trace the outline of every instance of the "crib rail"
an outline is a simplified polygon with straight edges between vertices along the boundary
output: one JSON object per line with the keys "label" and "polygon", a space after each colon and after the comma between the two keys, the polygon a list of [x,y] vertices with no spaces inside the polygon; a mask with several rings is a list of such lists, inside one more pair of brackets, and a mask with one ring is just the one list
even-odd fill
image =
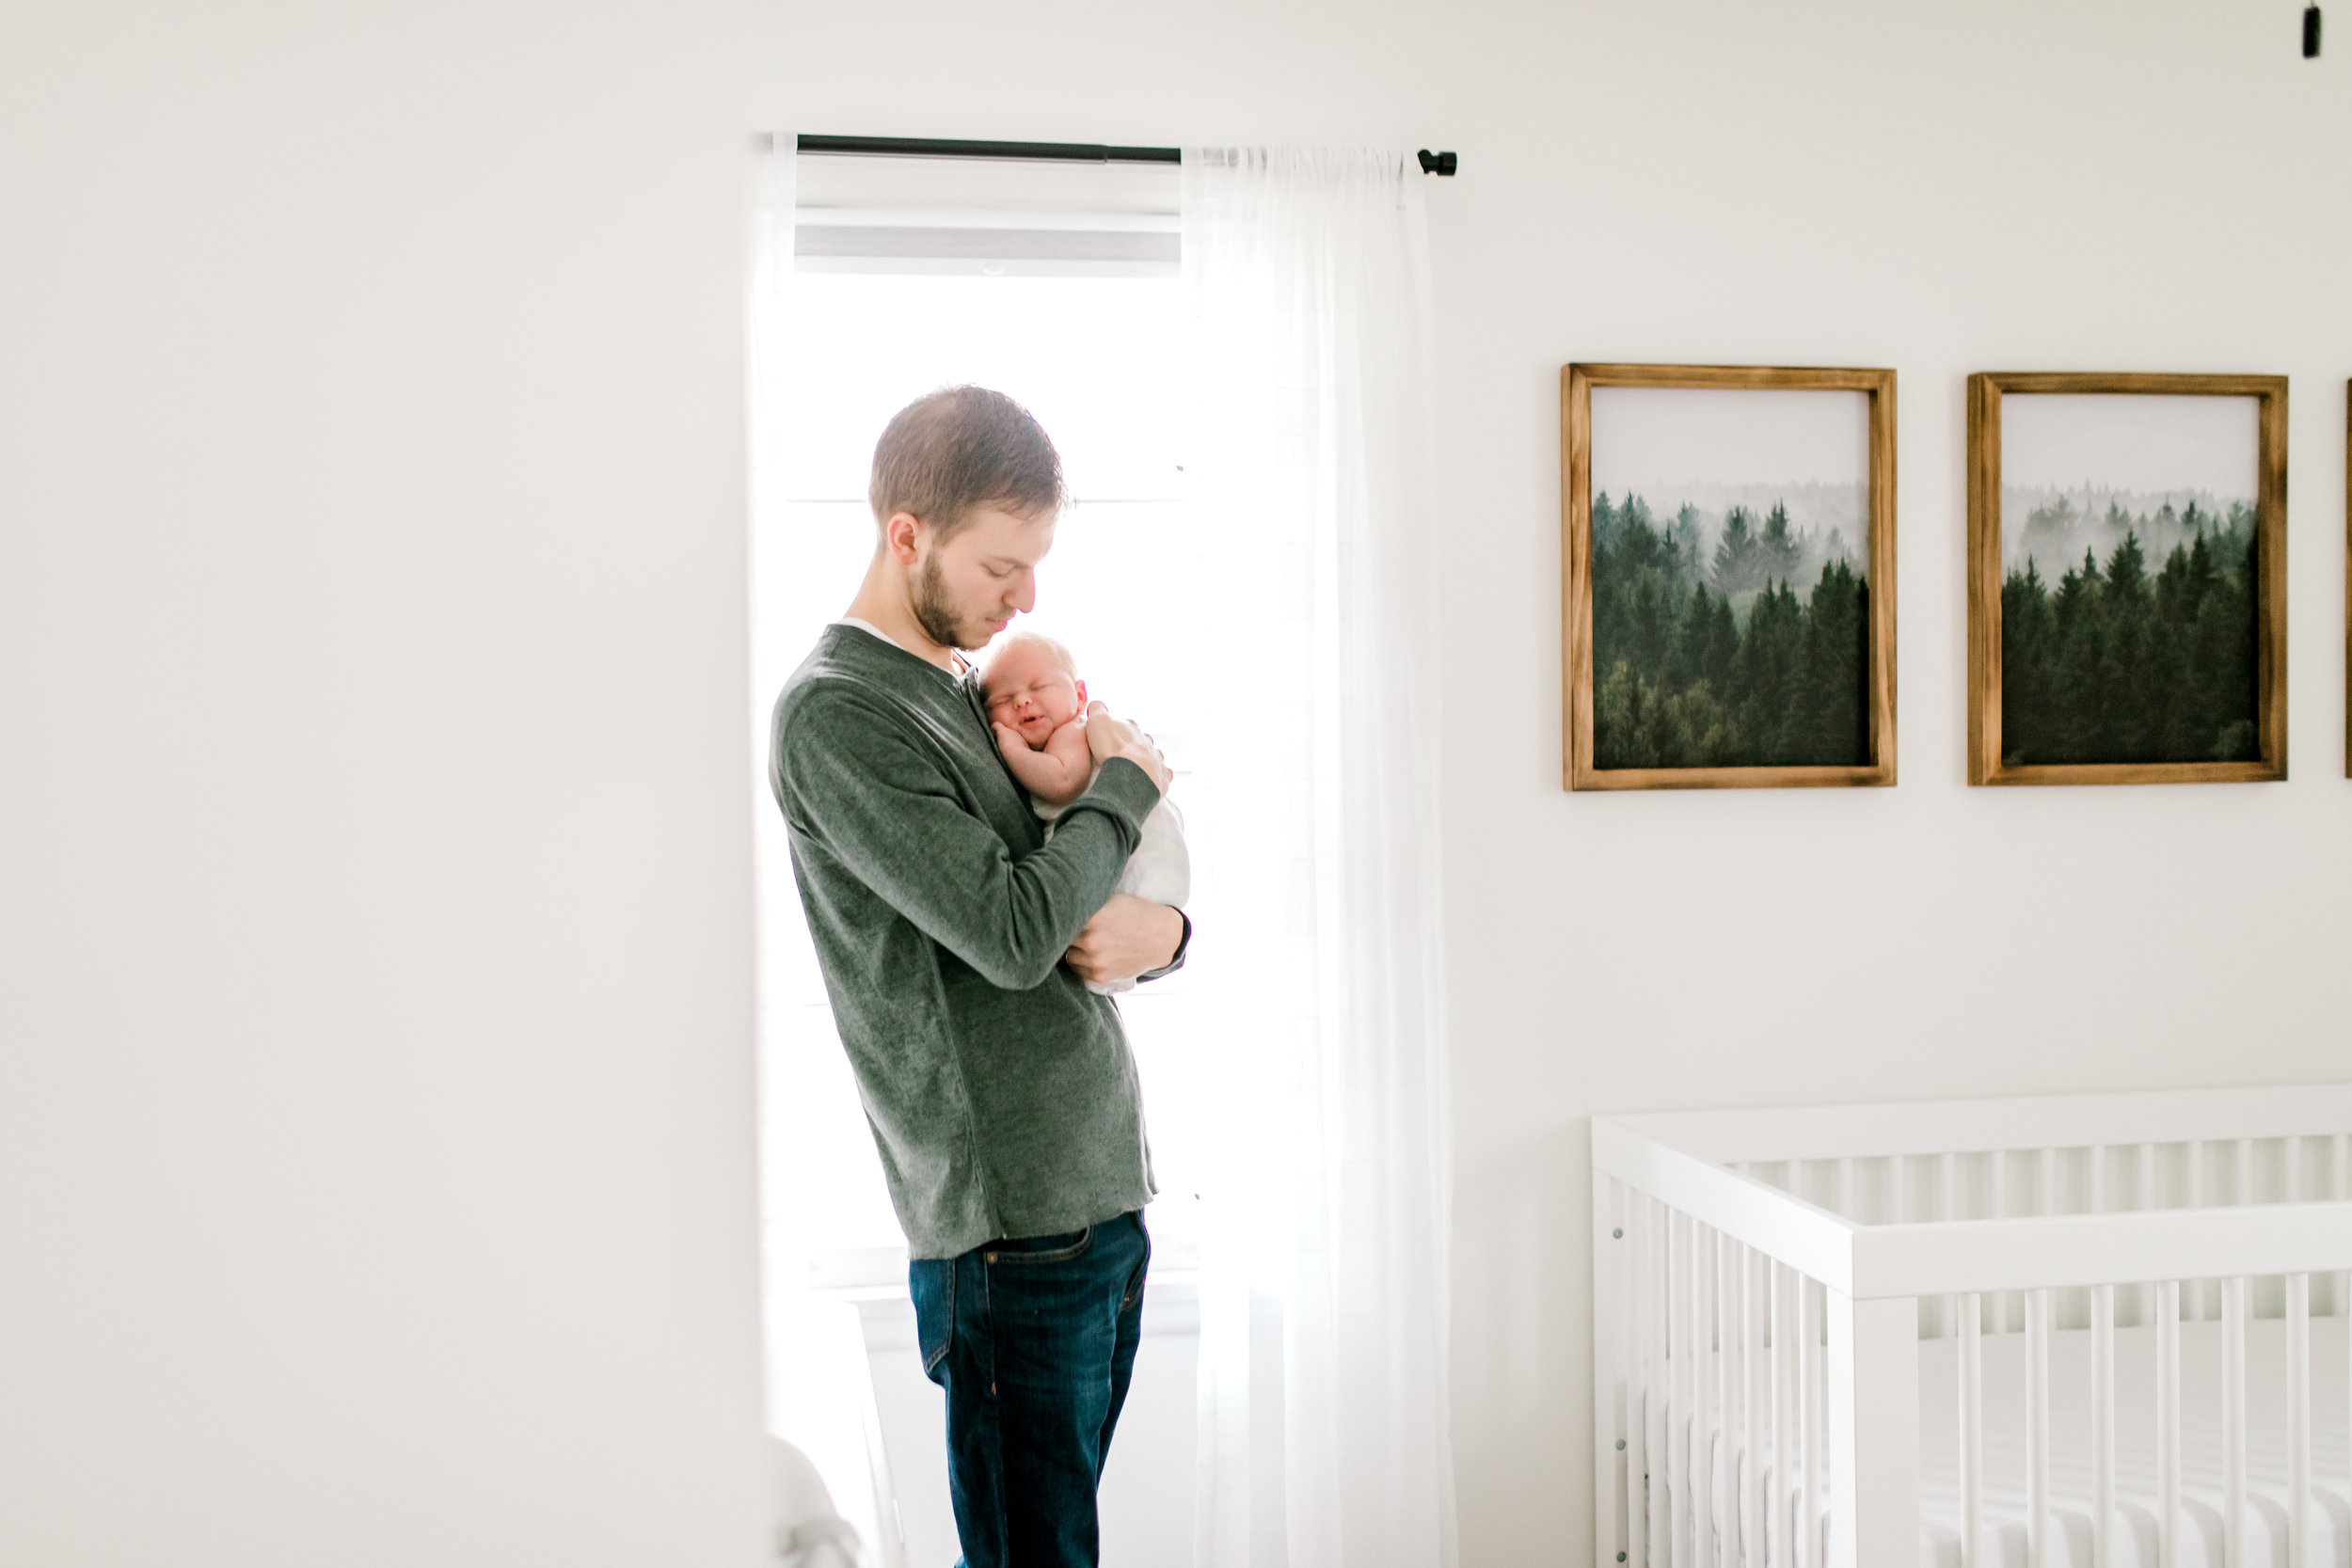
{"label": "crib rail", "polygon": [[2106,1145],[2115,1147],[2201,1142],[2222,1145],[2289,1136],[2333,1138],[2352,1127],[2352,1083],[2260,1088],[2102,1094],[1655,1114],[1611,1118],[1721,1164],[1738,1165],[1800,1158],[1816,1161],[1894,1155],[1923,1157]]}
{"label": "crib rail", "polygon": [[1994,1336],[2024,1353],[2026,1561],[2034,1568],[2070,1562],[2053,1533],[2052,1335],[2087,1328],[2090,1386],[2090,1562],[2119,1566],[2118,1331],[2138,1329],[2131,1357],[2153,1357],[2158,1562],[2176,1568],[2184,1517],[2182,1325],[2202,1323],[2207,1354],[2218,1328],[2222,1561],[2249,1565],[2248,1322],[2280,1319],[2287,1364],[2285,1561],[2312,1562],[2312,1316],[2352,1312],[2352,1085],[2313,1088],[1595,1119],[1596,1544],[1601,1562],[1771,1568],[1916,1560],[1920,1549],[1917,1384],[1921,1338],[1953,1339],[1963,1565],[1982,1568],[2009,1560],[1989,1524],[1985,1482],[1985,1354]]}

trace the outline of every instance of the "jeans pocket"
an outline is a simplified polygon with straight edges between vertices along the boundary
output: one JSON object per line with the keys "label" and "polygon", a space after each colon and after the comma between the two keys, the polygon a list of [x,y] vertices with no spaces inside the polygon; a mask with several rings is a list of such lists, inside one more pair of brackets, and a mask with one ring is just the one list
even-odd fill
{"label": "jeans pocket", "polygon": [[1094,1227],[1090,1226],[1079,1231],[1063,1236],[1049,1236],[992,1244],[983,1251],[986,1261],[991,1264],[1048,1264],[1071,1261],[1084,1256],[1092,1246]]}
{"label": "jeans pocket", "polygon": [[1144,1293],[1152,1254],[1148,1232],[1139,1211],[1130,1216],[1142,1242],[1142,1256],[1135,1267],[1122,1292],[1120,1310],[1122,1314],[1136,1309]]}
{"label": "jeans pocket", "polygon": [[910,1263],[910,1292],[915,1311],[918,1344],[925,1374],[936,1380],[935,1370],[952,1345],[955,1305],[955,1259],[916,1259]]}

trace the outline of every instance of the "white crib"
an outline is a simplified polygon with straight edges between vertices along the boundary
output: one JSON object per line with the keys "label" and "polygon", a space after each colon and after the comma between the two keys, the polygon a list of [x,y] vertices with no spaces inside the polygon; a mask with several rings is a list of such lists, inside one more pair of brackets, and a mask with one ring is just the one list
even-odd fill
{"label": "white crib", "polygon": [[2313,1086],[1594,1117],[1595,1560],[1637,1568],[2352,1568],[2352,1084]]}

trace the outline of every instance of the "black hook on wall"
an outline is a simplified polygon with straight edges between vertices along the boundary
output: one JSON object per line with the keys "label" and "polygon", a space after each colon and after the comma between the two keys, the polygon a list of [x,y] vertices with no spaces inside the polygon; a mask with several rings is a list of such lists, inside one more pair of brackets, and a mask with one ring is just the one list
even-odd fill
{"label": "black hook on wall", "polygon": [[2318,4],[2311,4],[2305,8],[2302,18],[2302,56],[2308,59],[2320,57],[2321,50],[2321,12]]}
{"label": "black hook on wall", "polygon": [[1453,177],[1457,173],[1458,158],[1455,151],[1433,152],[1425,148],[1417,152],[1420,165],[1425,174],[1433,174],[1444,177]]}

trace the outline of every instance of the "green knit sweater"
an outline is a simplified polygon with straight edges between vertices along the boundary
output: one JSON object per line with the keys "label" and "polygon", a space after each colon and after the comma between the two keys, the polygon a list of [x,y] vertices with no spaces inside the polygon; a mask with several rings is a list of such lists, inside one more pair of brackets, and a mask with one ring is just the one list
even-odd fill
{"label": "green knit sweater", "polygon": [[998,753],[976,687],[866,631],[834,624],[786,686],[774,708],[770,779],[788,827],[792,862],[840,1037],[852,1065],[900,1222],[914,1258],[948,1258],[992,1239],[1068,1232],[1142,1207],[1154,1192],[1135,1065],[1113,1002],[1091,992],[1060,958],[1076,933],[1110,895],[1159,793],[1141,767],[1115,757],[1063,816],[1050,842]]}

